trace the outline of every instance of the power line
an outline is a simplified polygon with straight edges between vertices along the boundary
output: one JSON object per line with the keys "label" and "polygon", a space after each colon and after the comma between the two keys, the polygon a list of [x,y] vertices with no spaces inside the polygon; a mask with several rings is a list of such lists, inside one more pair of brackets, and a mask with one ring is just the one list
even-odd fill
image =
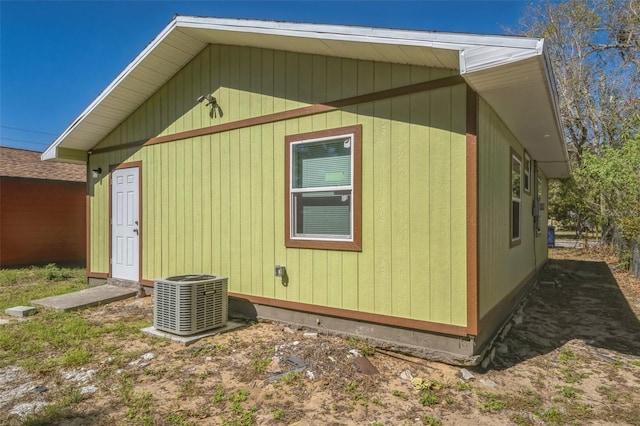
{"label": "power line", "polygon": [[30,144],[34,144],[38,145],[47,146],[51,144],[49,143],[41,142],[37,142],[19,139],[3,137],[0,137],[0,139],[9,141],[26,143]]}
{"label": "power line", "polygon": [[21,131],[35,133],[53,136],[57,136],[55,134],[51,133],[33,130],[26,129],[22,128],[8,126],[0,125],[1,128],[3,128]]}

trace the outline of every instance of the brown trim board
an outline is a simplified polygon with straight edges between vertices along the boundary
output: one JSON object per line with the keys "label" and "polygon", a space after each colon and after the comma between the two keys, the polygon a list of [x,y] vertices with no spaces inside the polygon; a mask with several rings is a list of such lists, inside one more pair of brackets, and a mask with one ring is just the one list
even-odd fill
{"label": "brown trim board", "polygon": [[466,114],[466,228],[467,239],[466,243],[467,259],[467,330],[470,335],[477,335],[479,328],[478,320],[479,302],[478,232],[478,116],[478,95],[467,85]]}
{"label": "brown trim board", "polygon": [[336,317],[385,325],[449,335],[464,337],[468,336],[466,327],[398,317],[364,312],[340,308],[336,308],[297,302],[288,301],[258,296],[229,292],[227,296],[235,298],[244,299],[255,304],[309,313]]}
{"label": "brown trim board", "polygon": [[86,279],[90,278],[91,265],[90,228],[90,221],[91,217],[90,212],[91,212],[90,207],[89,183],[89,180],[87,180],[85,199],[85,254],[86,258],[85,262],[86,274]]}
{"label": "brown trim board", "polygon": [[448,77],[375,92],[371,93],[309,106],[262,116],[239,120],[227,123],[181,132],[169,135],[154,137],[147,140],[135,141],[120,145],[90,150],[92,155],[142,146],[146,146],[212,134],[291,119],[329,112],[344,107],[416,93],[465,83],[464,79],[459,75]]}
{"label": "brown trim board", "polygon": [[88,271],[86,275],[87,275],[87,278],[92,278],[107,279],[109,278],[109,274],[107,273],[102,273],[92,272]]}

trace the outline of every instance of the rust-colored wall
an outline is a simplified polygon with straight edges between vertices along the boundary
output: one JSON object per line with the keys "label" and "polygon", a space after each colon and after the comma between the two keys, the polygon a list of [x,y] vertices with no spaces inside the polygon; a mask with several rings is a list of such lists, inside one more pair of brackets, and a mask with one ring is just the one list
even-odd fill
{"label": "rust-colored wall", "polygon": [[0,267],[8,266],[47,263],[76,262],[84,262],[86,257],[85,246],[86,242],[85,213],[85,182],[66,182],[2,177],[0,181]]}

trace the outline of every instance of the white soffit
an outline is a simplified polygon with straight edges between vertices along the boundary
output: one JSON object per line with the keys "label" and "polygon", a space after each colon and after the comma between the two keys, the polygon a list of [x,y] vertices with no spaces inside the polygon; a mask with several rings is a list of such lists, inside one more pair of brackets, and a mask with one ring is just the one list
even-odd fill
{"label": "white soffit", "polygon": [[497,113],[514,135],[523,145],[548,178],[564,178],[569,176],[570,170],[566,148],[560,127],[557,106],[556,91],[546,63],[546,58],[541,43],[534,53],[527,54],[521,53],[517,61],[497,66],[488,66],[500,61],[492,50],[485,58],[481,55],[466,55],[467,51],[461,53],[461,62],[468,57],[473,57],[469,64],[461,64],[461,68],[466,66],[467,72],[462,74],[467,82]]}
{"label": "white soffit", "polygon": [[[343,26],[181,16],[177,16],[124,70],[51,145],[42,155],[42,160],[59,159],[57,148],[66,148],[87,151],[97,144],[210,43],[256,47],[330,56],[460,70],[461,75],[497,112],[534,158],[564,161],[567,156],[561,153],[564,148],[552,109],[554,98],[551,94],[541,40],[521,37],[494,36]],[[561,177],[568,174],[568,167],[560,174],[542,168],[549,177]],[[536,136],[543,127],[549,136],[539,141]]]}

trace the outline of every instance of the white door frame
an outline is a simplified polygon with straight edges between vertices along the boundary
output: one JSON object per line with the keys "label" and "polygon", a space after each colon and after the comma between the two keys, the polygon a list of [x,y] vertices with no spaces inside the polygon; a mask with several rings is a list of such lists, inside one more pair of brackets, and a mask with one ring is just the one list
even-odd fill
{"label": "white door frame", "polygon": [[[142,169],[142,161],[123,163],[119,165],[111,167],[110,177],[109,200],[109,257],[110,261],[109,268],[109,274],[111,278],[132,280],[141,283],[142,271],[141,267],[142,251]],[[130,277],[124,277],[114,276],[114,262],[113,231],[114,226],[113,209],[114,204],[113,195],[113,175],[116,170],[128,169],[137,167],[138,173],[138,180],[137,197],[138,209],[137,228],[131,232],[137,232],[136,236],[137,240],[137,262],[134,258],[135,263],[134,276]]]}

